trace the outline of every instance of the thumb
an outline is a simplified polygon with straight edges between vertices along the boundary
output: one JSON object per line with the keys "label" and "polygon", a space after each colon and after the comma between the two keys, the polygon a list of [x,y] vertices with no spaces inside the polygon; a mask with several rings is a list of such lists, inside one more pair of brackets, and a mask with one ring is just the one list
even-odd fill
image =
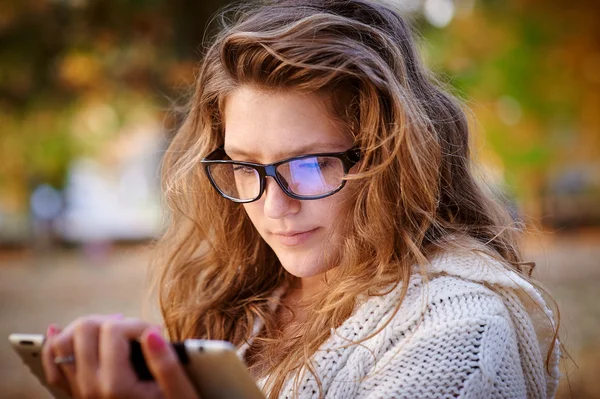
{"label": "thumb", "polygon": [[147,364],[162,392],[167,399],[175,398],[188,399],[199,399],[195,390],[185,372],[184,368],[180,363],[174,349],[165,340],[161,335],[157,327],[150,327],[143,332],[141,339],[141,345]]}

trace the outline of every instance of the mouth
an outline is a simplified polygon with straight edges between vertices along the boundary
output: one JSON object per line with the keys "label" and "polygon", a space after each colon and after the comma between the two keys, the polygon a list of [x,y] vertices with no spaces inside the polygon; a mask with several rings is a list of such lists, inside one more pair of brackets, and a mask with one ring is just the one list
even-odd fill
{"label": "mouth", "polygon": [[302,232],[288,232],[272,233],[274,237],[276,237],[278,241],[284,245],[289,246],[296,246],[300,245],[304,243],[314,235],[319,228],[319,227],[310,230]]}

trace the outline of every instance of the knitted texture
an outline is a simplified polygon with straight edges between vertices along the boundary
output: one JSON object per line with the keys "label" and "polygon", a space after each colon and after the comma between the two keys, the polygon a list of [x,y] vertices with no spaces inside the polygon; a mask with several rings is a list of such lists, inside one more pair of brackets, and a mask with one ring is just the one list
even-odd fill
{"label": "knitted texture", "polygon": [[[431,261],[426,282],[418,273],[412,277],[407,293],[398,312],[394,314],[402,289],[398,287],[385,296],[363,298],[357,306],[353,315],[338,328],[313,356],[312,363],[321,384],[321,392],[315,376],[303,369],[297,384],[293,375],[289,377],[282,391],[281,398],[500,398],[545,398],[554,396],[558,379],[558,344],[553,351],[550,364],[550,375],[546,372],[544,359],[552,339],[552,315],[539,293],[530,284],[495,260],[482,254],[470,252],[442,255]],[[356,344],[351,344],[364,339],[377,332],[374,336]],[[265,379],[258,382],[263,387]]]}

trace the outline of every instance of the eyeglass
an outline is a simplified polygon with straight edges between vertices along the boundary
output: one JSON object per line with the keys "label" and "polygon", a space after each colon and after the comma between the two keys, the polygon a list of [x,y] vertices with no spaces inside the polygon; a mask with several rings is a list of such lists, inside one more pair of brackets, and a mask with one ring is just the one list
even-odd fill
{"label": "eyeglass", "polygon": [[267,176],[272,177],[283,191],[289,197],[300,200],[313,200],[323,198],[334,194],[342,189],[346,182],[344,178],[348,172],[360,159],[360,151],[356,148],[352,148],[344,152],[310,154],[295,157],[265,165],[255,163],[229,160],[223,148],[218,148],[201,161],[205,168],[206,173],[212,185],[223,197],[238,203],[248,203],[258,200],[264,192]]}

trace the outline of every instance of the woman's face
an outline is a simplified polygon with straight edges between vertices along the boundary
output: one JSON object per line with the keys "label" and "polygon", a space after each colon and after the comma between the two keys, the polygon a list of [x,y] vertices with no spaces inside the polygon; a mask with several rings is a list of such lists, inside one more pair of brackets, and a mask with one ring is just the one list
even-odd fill
{"label": "woman's face", "polygon": [[[225,121],[225,150],[231,159],[266,164],[305,154],[345,151],[352,147],[352,139],[328,113],[323,101],[315,95],[301,94],[293,91],[281,92],[266,92],[248,87],[241,87],[229,95],[225,103],[224,117]],[[342,215],[342,208],[348,200],[350,181],[340,192],[325,198],[314,200],[296,200],[286,195],[272,178],[268,176],[262,197],[257,201],[243,205],[251,221],[261,236],[274,251],[284,268],[293,275],[302,278],[317,276],[335,265],[326,265],[325,259],[339,250],[342,238],[335,228]]]}

